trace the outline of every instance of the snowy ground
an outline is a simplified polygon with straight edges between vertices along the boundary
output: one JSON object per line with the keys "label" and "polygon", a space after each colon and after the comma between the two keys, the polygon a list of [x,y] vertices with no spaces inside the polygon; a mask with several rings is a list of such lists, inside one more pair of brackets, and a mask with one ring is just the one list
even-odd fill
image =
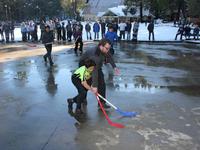
{"label": "snowy ground", "polygon": [[[155,40],[158,41],[174,41],[176,33],[178,29],[178,27],[174,27],[173,24],[174,23],[166,23],[164,24],[155,24],[154,35],[155,33]],[[147,41],[148,39],[148,34],[147,25],[146,27],[144,23],[140,24],[138,36],[138,40],[141,41]],[[15,37],[16,41],[21,41],[21,33],[20,28],[16,28],[15,31]],[[87,39],[86,34],[85,28],[83,31],[83,39],[85,40]],[[82,25],[85,27],[86,22],[82,22]],[[40,38],[40,30],[38,30],[38,34]],[[92,39],[94,36],[93,31],[92,33]],[[93,25],[93,23],[91,23],[91,28]],[[119,36],[119,33],[118,34]],[[179,40],[179,37],[178,38]]]}

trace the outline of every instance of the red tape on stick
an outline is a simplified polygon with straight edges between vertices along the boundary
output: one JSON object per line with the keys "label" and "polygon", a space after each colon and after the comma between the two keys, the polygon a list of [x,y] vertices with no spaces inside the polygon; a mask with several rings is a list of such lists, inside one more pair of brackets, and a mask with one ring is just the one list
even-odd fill
{"label": "red tape on stick", "polygon": [[97,100],[104,115],[105,116],[107,121],[108,121],[109,125],[110,125],[117,128],[124,128],[125,126],[121,124],[112,122],[105,111],[105,109],[103,107],[102,103],[100,101],[98,96],[96,95]]}

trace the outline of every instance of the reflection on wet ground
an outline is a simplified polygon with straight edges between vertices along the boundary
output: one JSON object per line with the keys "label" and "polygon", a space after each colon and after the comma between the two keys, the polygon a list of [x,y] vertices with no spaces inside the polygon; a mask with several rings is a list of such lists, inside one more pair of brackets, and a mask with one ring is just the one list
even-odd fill
{"label": "reflection on wet ground", "polygon": [[[114,150],[129,149],[144,150],[175,150],[179,149],[190,150],[199,150],[200,148],[200,79],[200,53],[198,45],[184,44],[132,44],[122,43],[114,46],[116,52],[114,57],[120,70],[120,76],[114,75],[110,65],[105,65],[103,69],[105,74],[105,78],[107,87],[107,99],[117,106],[126,111],[137,111],[141,115],[131,118],[122,117],[112,109],[107,111],[110,118],[113,122],[121,123],[127,126],[121,130],[109,126],[103,114],[97,107],[97,102],[95,96],[89,92],[87,97],[88,101],[88,106],[84,108],[85,115],[79,116],[73,113],[68,113],[67,104],[66,102],[67,98],[75,96],[77,93],[76,89],[71,82],[71,74],[78,66],[79,56],[74,55],[73,49],[65,48],[61,51],[53,54],[53,59],[56,65],[52,67],[44,63],[41,55],[15,60],[0,64],[0,84],[1,88],[0,93],[0,144],[1,149],[49,149],[92,150],[96,149],[100,150],[105,149]],[[84,50],[94,47],[93,43],[87,43]],[[11,47],[12,50],[16,48]]]}

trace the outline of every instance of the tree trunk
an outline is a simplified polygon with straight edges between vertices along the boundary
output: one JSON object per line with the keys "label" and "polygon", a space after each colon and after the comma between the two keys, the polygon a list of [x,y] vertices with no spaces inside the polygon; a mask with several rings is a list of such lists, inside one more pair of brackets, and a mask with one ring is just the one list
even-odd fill
{"label": "tree trunk", "polygon": [[140,3],[140,21],[143,22],[143,1],[141,0]]}

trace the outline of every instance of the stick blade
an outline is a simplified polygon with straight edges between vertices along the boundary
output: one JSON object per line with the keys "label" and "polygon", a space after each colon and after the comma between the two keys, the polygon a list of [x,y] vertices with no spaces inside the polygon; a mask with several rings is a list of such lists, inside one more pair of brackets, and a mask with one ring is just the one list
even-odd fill
{"label": "stick blade", "polygon": [[108,120],[109,125],[117,128],[124,128],[125,126],[121,124],[112,122],[105,111],[99,99],[98,95],[96,95],[97,100],[103,113],[106,118],[107,122]]}
{"label": "stick blade", "polygon": [[118,108],[115,110],[123,116],[126,117],[137,117],[135,116],[139,113],[135,112],[125,112],[121,110]]}
{"label": "stick blade", "polygon": [[111,126],[118,128],[124,128],[125,126],[121,124],[112,122],[108,124],[112,125]]}

